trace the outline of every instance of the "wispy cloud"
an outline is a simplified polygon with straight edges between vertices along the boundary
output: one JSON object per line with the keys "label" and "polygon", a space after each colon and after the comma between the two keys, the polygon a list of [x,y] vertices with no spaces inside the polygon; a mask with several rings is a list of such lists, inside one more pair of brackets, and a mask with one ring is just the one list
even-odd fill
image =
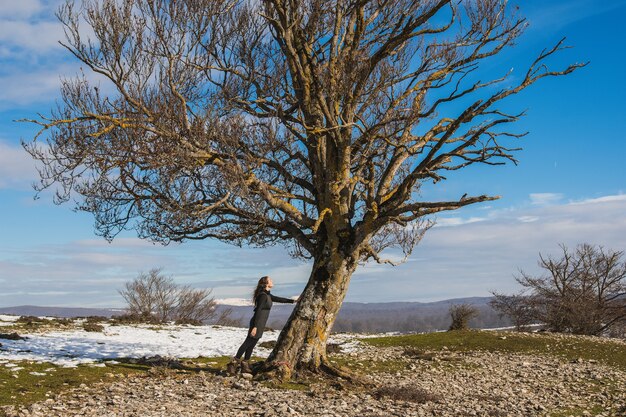
{"label": "wispy cloud", "polygon": [[70,72],[68,66],[57,66],[50,69],[45,69],[30,71],[18,71],[8,74],[0,75],[0,104],[0,110],[5,109],[13,108],[30,104],[52,102],[59,94],[61,83],[61,74]]}
{"label": "wispy cloud", "polygon": [[582,205],[602,203],[619,202],[617,203],[626,201],[626,194],[620,194],[616,195],[606,196],[578,201],[572,202],[572,205]]}
{"label": "wispy cloud", "polygon": [[472,217],[468,218],[456,217],[444,217],[446,218],[441,218],[436,221],[435,227],[440,227],[459,226],[464,224],[468,224],[483,221],[487,219],[486,217]]}
{"label": "wispy cloud", "polygon": [[65,39],[62,25],[54,14],[63,0],[49,0],[45,1],[23,0],[18,1],[0,0],[0,110],[12,109],[34,103],[51,102],[58,96],[61,76],[76,74],[79,66],[58,42]]}
{"label": "wispy cloud", "polygon": [[12,146],[0,139],[0,189],[25,189],[29,187],[32,182],[36,179],[37,173],[33,159],[19,146]]}
{"label": "wispy cloud", "polygon": [[[521,268],[532,273],[538,272],[536,264],[538,253],[555,253],[560,242],[572,246],[583,241],[617,249],[626,248],[626,195],[612,195],[572,202],[546,205],[533,205],[494,212],[480,221],[455,221],[447,226],[430,229],[408,262],[398,267],[370,264],[359,269],[353,278],[347,301],[388,301],[411,300],[423,301],[457,297],[489,295],[489,290],[514,291],[516,286],[513,275]],[[140,271],[160,266],[179,282],[214,289],[214,295],[219,298],[237,297],[247,298],[257,277],[268,274],[275,278],[278,293],[290,296],[300,292],[309,277],[310,264],[293,260],[281,246],[265,249],[238,248],[214,242],[194,242],[164,247],[134,238],[123,238],[111,244],[96,239],[85,240],[22,250],[3,250],[5,258],[0,264],[0,278],[7,293],[19,294],[0,298],[0,305],[31,303],[65,305],[78,304],[120,306],[122,301],[116,290]],[[68,288],[68,295],[36,295],[53,291],[59,288]]]}
{"label": "wispy cloud", "polygon": [[557,203],[563,199],[563,195],[559,193],[533,193],[529,195],[530,200],[532,205],[542,206],[549,205]]}
{"label": "wispy cloud", "polygon": [[64,38],[63,29],[59,22],[55,21],[40,21],[36,22],[0,20],[0,42],[7,48],[20,48],[14,52],[16,55],[27,51],[39,54],[46,52],[61,52],[61,46],[57,43]]}
{"label": "wispy cloud", "polygon": [[26,19],[35,15],[44,10],[44,5],[42,1],[38,0],[22,0],[18,1],[12,0],[0,0],[0,19]]}
{"label": "wispy cloud", "polygon": [[522,3],[521,5],[530,23],[530,30],[539,31],[550,31],[555,32],[566,26],[576,23],[588,18],[610,12],[619,9],[626,8],[626,0],[599,1],[593,0],[567,0],[569,1],[549,2],[540,2],[534,3],[534,7],[528,7]]}

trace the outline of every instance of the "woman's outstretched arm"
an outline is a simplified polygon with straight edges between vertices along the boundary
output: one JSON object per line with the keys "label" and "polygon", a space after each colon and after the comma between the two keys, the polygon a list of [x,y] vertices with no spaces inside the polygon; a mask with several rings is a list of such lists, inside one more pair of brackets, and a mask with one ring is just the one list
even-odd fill
{"label": "woman's outstretched arm", "polygon": [[292,304],[296,302],[296,300],[289,298],[285,298],[273,295],[274,294],[270,294],[271,298],[273,302],[282,303],[292,303]]}

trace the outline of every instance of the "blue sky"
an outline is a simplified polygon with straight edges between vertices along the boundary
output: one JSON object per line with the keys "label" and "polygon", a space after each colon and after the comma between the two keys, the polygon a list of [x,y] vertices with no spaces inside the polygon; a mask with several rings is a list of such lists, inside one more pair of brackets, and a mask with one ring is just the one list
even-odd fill
{"label": "blue sky", "polygon": [[[590,65],[565,78],[545,80],[504,104],[507,110],[528,112],[514,129],[531,133],[519,142],[524,149],[516,155],[521,164],[501,167],[472,167],[435,186],[423,187],[424,198],[457,198],[464,193],[501,195],[503,199],[437,217],[438,225],[429,231],[406,264],[397,267],[366,265],[355,274],[346,300],[363,302],[426,301],[468,296],[486,296],[492,290],[515,291],[513,276],[519,268],[535,273],[538,252],[557,253],[560,241],[571,246],[584,241],[620,250],[626,249],[626,51],[626,0],[597,1],[587,0],[519,1],[522,13],[529,18],[530,27],[514,49],[506,52],[487,71],[512,68],[519,74],[538,52],[566,36],[570,48],[549,62],[556,68],[574,62],[590,61]],[[122,306],[117,290],[139,272],[160,266],[180,283],[212,288],[218,298],[247,297],[256,277],[268,274],[276,279],[276,294],[297,295],[308,277],[309,265],[289,258],[282,246],[265,249],[236,248],[212,241],[192,242],[164,247],[137,239],[132,233],[124,234],[110,244],[94,235],[91,215],[73,212],[71,205],[53,206],[49,192],[36,201],[30,184],[36,179],[34,164],[19,145],[20,138],[30,139],[36,130],[32,126],[12,120],[48,113],[58,95],[59,77],[76,74],[79,65],[56,42],[64,36],[54,16],[59,0],[0,0],[0,306],[27,304],[69,306]]]}

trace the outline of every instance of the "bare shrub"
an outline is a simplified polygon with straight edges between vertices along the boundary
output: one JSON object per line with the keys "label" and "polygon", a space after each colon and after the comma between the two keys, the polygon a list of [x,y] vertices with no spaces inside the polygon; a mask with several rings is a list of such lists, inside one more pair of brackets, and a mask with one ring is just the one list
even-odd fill
{"label": "bare shrub", "polygon": [[101,332],[105,329],[104,328],[102,325],[95,323],[91,323],[87,322],[82,325],[83,329],[87,332]]}
{"label": "bare shrub", "polygon": [[45,324],[49,321],[47,320],[39,317],[33,316],[20,316],[16,321],[16,323],[24,324],[26,326],[38,326],[44,324]]}
{"label": "bare shrub", "polygon": [[510,296],[494,293],[495,297],[493,307],[509,317],[515,322],[524,323],[530,320],[543,323],[549,331],[591,335],[610,334],[612,329],[623,325],[626,321],[626,261],[622,260],[625,253],[587,244],[580,244],[572,252],[564,245],[560,245],[563,254],[557,258],[540,254],[539,266],[548,273],[538,277],[529,275],[522,271],[516,280],[525,290],[518,295]]}
{"label": "bare shrub", "polygon": [[469,328],[469,322],[472,318],[477,317],[479,313],[476,307],[472,306],[468,304],[460,304],[456,305],[452,305],[449,310],[452,321],[448,331],[456,330],[465,330]]}
{"label": "bare shrub", "polygon": [[609,337],[616,338],[626,339],[626,320],[622,320],[609,328],[608,335]]}
{"label": "bare shrub", "polygon": [[171,276],[164,276],[159,269],[153,269],[146,273],[140,273],[133,281],[126,283],[124,289],[118,291],[127,303],[127,314],[117,317],[115,321],[132,323],[136,322],[161,323],[169,321],[174,321],[179,324],[189,324],[198,325],[211,318],[215,315],[216,304],[211,295],[212,289],[195,289],[188,286],[181,286],[175,283]]}
{"label": "bare shrub", "polygon": [[507,295],[494,293],[494,297],[488,304],[495,310],[500,313],[500,317],[506,316],[511,320],[517,331],[524,331],[528,330],[528,326],[535,321],[535,317],[534,310],[530,307],[528,299],[523,294]]}
{"label": "bare shrub", "polygon": [[111,320],[111,323],[115,325],[132,324],[144,323],[153,324],[157,324],[159,323],[154,316],[150,315],[151,316],[142,316],[129,313],[114,316]]}
{"label": "bare shrub", "polygon": [[403,386],[385,386],[377,389],[373,394],[375,398],[380,399],[384,397],[397,401],[404,401],[417,403],[436,402],[442,400],[441,396],[427,391],[423,389],[408,385]]}
{"label": "bare shrub", "polygon": [[222,310],[219,315],[215,320],[214,324],[222,326],[237,327],[242,327],[242,323],[241,319],[237,319],[232,317],[233,308],[227,308]]}
{"label": "bare shrub", "polygon": [[176,304],[174,310],[174,318],[177,324],[189,324],[198,325],[202,323],[215,315],[216,305],[214,299],[210,297],[212,290],[208,289],[194,289],[188,286],[178,288],[176,296]]}
{"label": "bare shrub", "polygon": [[159,322],[165,322],[172,314],[176,301],[175,297],[177,287],[172,278],[162,275],[160,269],[153,269],[146,273],[141,273],[132,281],[126,283],[124,289],[119,292],[128,304],[127,310],[129,315],[144,318],[153,318]]}

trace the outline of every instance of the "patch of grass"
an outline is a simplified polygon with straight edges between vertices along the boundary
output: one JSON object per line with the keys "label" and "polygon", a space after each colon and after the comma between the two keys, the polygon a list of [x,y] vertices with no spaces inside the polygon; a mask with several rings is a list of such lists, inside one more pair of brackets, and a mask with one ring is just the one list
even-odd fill
{"label": "patch of grass", "polygon": [[76,323],[73,319],[63,318],[43,318],[32,316],[21,316],[14,322],[13,322],[8,326],[2,326],[3,331],[13,331],[22,333],[41,332],[60,329],[60,330],[64,330],[76,327]]}
{"label": "patch of grass", "polygon": [[423,350],[445,350],[461,352],[476,351],[540,354],[556,356],[565,360],[571,360],[579,358],[586,360],[596,360],[601,363],[626,370],[626,350],[622,344],[614,343],[609,340],[595,340],[572,337],[556,337],[547,333],[530,335],[521,333],[517,334],[486,331],[472,330],[468,331],[457,331],[360,339],[362,342],[376,346],[384,347],[399,346]]}
{"label": "patch of grass", "polygon": [[606,411],[602,406],[597,405],[590,408],[570,408],[551,412],[549,415],[551,417],[566,417],[575,416],[573,417],[584,416],[595,415]]}
{"label": "patch of grass", "polygon": [[104,367],[98,367],[86,365],[81,365],[75,368],[65,368],[46,363],[38,363],[23,361],[14,361],[22,369],[15,371],[0,365],[0,406],[10,405],[19,406],[24,406],[35,402],[42,401],[57,394],[72,388],[77,387],[81,384],[91,384],[118,376],[141,373],[147,371],[148,367],[136,366],[129,364],[108,364]]}
{"label": "patch of grass", "polygon": [[[119,359],[114,363],[105,362],[105,367],[81,365],[75,368],[65,368],[47,363],[38,363],[26,361],[11,361],[23,369],[14,372],[0,363],[0,406],[13,405],[17,407],[25,406],[51,398],[55,395],[84,384],[91,384],[130,375],[147,374],[158,375],[159,367],[155,368],[149,365],[137,363],[130,359]],[[230,359],[227,355],[220,357],[204,357],[189,359],[180,359],[184,365],[182,369],[178,369],[173,372],[182,374],[201,371],[217,374],[223,371]],[[288,389],[296,389],[303,384],[293,383]],[[4,415],[0,410],[0,416]]]}
{"label": "patch of grass", "polygon": [[358,373],[365,373],[380,372],[395,373],[407,369],[407,362],[400,360],[391,360],[381,361],[366,359],[359,359],[348,357],[340,357],[334,356],[329,358],[329,361],[334,365],[347,368]]}

